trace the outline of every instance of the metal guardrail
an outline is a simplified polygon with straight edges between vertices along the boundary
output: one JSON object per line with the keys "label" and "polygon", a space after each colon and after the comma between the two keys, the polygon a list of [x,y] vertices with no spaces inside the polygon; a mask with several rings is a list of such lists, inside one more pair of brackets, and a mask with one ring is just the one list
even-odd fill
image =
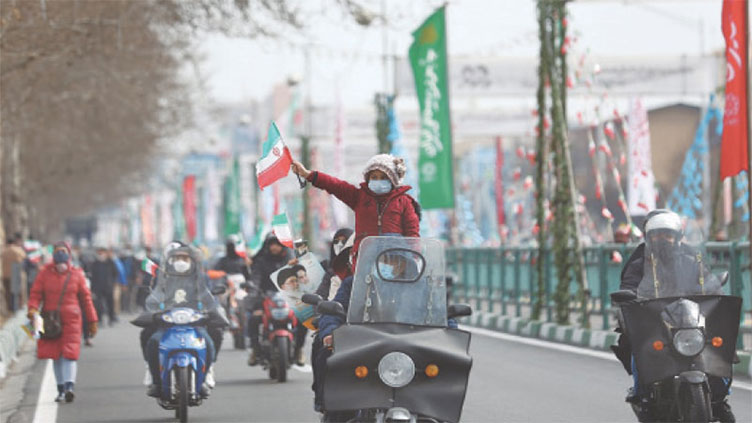
{"label": "metal guardrail", "polygon": [[[452,295],[471,304],[475,309],[520,317],[528,317],[531,307],[531,298],[536,291],[537,279],[537,269],[535,265],[538,253],[537,247],[502,247],[498,248],[451,248],[446,251],[447,269],[457,276],[452,289]],[[606,329],[613,325],[610,320],[613,315],[609,293],[618,290],[622,266],[638,244],[603,244],[584,248],[589,296],[588,300],[591,326]],[[750,255],[749,242],[732,242],[728,243],[708,242],[700,246],[706,263],[714,273],[729,271],[729,282],[723,287],[727,294],[743,298],[742,333],[752,333],[752,287],[750,281]],[[547,248],[544,255],[544,308],[540,319],[547,322],[554,321],[554,310],[553,293],[558,283],[556,272],[553,265],[553,251]],[[573,280],[569,290],[574,294],[578,289]],[[622,256],[621,263],[613,259],[615,252]],[[738,348],[743,349],[743,336],[739,336]],[[572,311],[577,311],[573,302]]]}

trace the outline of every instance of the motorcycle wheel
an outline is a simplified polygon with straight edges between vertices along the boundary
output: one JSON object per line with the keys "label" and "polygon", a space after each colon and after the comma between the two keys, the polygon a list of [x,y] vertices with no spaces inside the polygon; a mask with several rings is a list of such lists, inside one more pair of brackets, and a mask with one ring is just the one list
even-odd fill
{"label": "motorcycle wheel", "polygon": [[189,388],[190,374],[190,369],[186,367],[176,369],[177,387],[177,396],[178,402],[176,410],[176,418],[182,423],[186,423],[188,419],[188,410],[190,387]]}
{"label": "motorcycle wheel", "polygon": [[709,392],[708,394],[701,384],[687,384],[684,390],[683,407],[682,413],[684,417],[684,421],[691,422],[709,422],[711,415]]}
{"label": "motorcycle wheel", "polygon": [[276,362],[277,371],[276,378],[278,382],[285,382],[287,378],[287,374],[289,351],[289,339],[286,337],[277,337],[276,340],[277,346],[276,350],[277,354],[277,364]]}

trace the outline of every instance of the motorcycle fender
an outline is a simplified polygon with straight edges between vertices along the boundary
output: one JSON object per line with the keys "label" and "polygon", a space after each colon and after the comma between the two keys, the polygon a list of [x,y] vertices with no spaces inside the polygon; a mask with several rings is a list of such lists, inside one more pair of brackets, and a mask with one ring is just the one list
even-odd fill
{"label": "motorcycle fender", "polygon": [[168,364],[164,369],[168,371],[174,367],[192,367],[196,371],[198,371],[196,358],[192,354],[185,352],[179,352],[172,355],[168,358]]}
{"label": "motorcycle fender", "polygon": [[290,341],[293,341],[293,334],[289,331],[285,329],[279,329],[270,333],[269,339],[272,341],[276,338],[279,337],[286,337],[290,339]]}
{"label": "motorcycle fender", "polygon": [[681,383],[699,384],[707,382],[707,375],[700,371],[687,371],[680,373],[679,378]]}

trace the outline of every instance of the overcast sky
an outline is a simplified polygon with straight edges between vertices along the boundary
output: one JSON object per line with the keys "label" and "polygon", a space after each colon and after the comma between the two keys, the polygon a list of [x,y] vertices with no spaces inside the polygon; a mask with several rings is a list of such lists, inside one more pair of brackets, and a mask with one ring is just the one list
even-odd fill
{"label": "overcast sky", "polygon": [[[697,55],[723,49],[724,42],[720,27],[722,0],[581,0],[569,4],[569,27],[572,34],[578,36],[578,50],[589,50],[592,57],[612,56]],[[369,107],[374,92],[383,88],[382,47],[382,31],[380,26],[364,29],[338,23],[336,17],[328,19],[320,19],[309,29],[310,39],[315,41],[311,54],[314,103],[334,103],[338,85],[344,104],[349,107]],[[212,35],[201,45],[206,59],[201,71],[208,79],[209,94],[218,102],[242,102],[266,97],[274,84],[293,74],[304,76],[303,49],[290,47],[276,41],[231,39]],[[534,0],[450,0],[447,12],[448,48],[451,56],[460,55],[505,57],[537,57],[537,26]],[[394,21],[388,30],[389,50],[404,57],[412,40],[411,34],[440,2],[429,0],[415,1],[387,0],[387,14]],[[335,0],[328,0],[334,7]]]}

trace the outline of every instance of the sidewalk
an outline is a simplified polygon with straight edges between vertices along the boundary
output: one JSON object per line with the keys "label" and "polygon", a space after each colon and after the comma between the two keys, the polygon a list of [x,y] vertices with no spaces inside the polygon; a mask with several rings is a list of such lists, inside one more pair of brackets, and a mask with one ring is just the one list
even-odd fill
{"label": "sidewalk", "polygon": [[[524,318],[480,311],[475,311],[472,316],[461,319],[461,323],[486,329],[528,337],[577,346],[595,350],[610,351],[610,346],[616,344],[618,337],[618,333],[611,331],[585,329],[572,326],[563,326],[552,323],[531,320]],[[752,376],[752,370],[750,353],[739,351],[740,363],[734,365],[734,374]]]}

